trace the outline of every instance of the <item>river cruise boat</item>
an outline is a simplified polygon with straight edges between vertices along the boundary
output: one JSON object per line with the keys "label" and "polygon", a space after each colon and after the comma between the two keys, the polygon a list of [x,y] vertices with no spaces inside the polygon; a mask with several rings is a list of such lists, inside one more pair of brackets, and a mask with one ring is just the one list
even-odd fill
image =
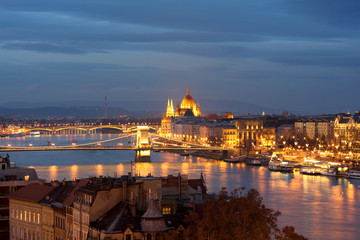
{"label": "river cruise boat", "polygon": [[267,168],[271,171],[275,171],[284,172],[292,173],[294,169],[294,164],[287,162],[285,162],[279,159],[271,159],[269,163],[269,168]]}
{"label": "river cruise boat", "polygon": [[245,155],[241,155],[239,156],[235,156],[228,159],[225,159],[223,160],[224,162],[235,163],[245,162],[246,161],[246,157],[248,156]]}
{"label": "river cruise boat", "polygon": [[346,173],[346,177],[350,179],[360,179],[360,171],[352,170],[348,173]]}
{"label": "river cruise boat", "polygon": [[321,171],[321,175],[326,176],[335,177],[339,176],[337,174],[336,168],[330,168],[328,169],[324,169]]}
{"label": "river cruise boat", "polygon": [[262,163],[261,159],[254,158],[254,159],[247,160],[246,163],[248,165],[257,166],[261,166],[262,164]]}
{"label": "river cruise boat", "polygon": [[321,175],[322,169],[317,167],[313,167],[305,166],[306,167],[301,167],[299,171],[301,174],[310,175]]}
{"label": "river cruise boat", "polygon": [[257,154],[259,155],[249,155],[247,156],[245,161],[247,165],[259,166],[262,165],[268,165],[270,160],[270,157],[267,155],[262,154],[264,155]]}
{"label": "river cruise boat", "polygon": [[185,150],[185,151],[179,154],[182,156],[188,156],[192,154],[196,153],[196,151],[189,151]]}

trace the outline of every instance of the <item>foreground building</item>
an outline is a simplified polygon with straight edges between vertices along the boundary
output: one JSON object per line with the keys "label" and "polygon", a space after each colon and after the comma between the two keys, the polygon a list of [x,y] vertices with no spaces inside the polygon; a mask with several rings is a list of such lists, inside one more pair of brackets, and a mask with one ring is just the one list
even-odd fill
{"label": "foreground building", "polygon": [[196,179],[188,179],[187,175],[177,175],[179,176],[155,177],[140,177],[124,176],[117,178],[102,177],[86,179],[74,182],[54,182],[50,185],[31,184],[10,195],[10,208],[12,213],[10,219],[11,239],[51,239],[60,240],[65,239],[74,240],[97,239],[158,239],[171,231],[179,236],[183,236],[185,228],[183,222],[185,214],[194,212],[201,208],[206,190],[203,177]]}
{"label": "foreground building", "polygon": [[0,172],[0,239],[9,239],[9,216],[10,216],[8,195],[16,191],[29,184],[38,183],[43,183],[44,181],[38,178],[35,169],[30,168],[16,167],[14,163],[11,164],[9,154],[5,157],[0,157],[0,163],[1,167]]}

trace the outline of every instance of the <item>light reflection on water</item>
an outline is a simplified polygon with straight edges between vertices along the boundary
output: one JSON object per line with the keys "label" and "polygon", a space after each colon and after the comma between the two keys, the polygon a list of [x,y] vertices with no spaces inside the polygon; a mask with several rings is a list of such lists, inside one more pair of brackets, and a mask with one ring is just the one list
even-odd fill
{"label": "light reflection on water", "polygon": [[266,167],[250,167],[243,164],[233,164],[193,157],[186,157],[176,154],[151,152],[152,163],[131,163],[135,157],[135,151],[105,151],[93,150],[89,151],[34,152],[18,152],[10,153],[11,160],[19,166],[31,166],[35,168],[39,176],[48,180],[59,179],[72,179],[98,175],[109,176],[118,176],[126,174],[131,171],[131,164],[133,172],[145,176],[149,173],[155,176],[177,175],[179,172],[188,174],[190,178],[199,178],[201,171],[205,177],[209,192],[218,192],[222,186],[232,190],[237,187],[255,188],[259,191],[267,206],[282,212],[279,221],[281,226],[288,224],[295,226],[298,232],[312,239],[357,239],[360,234],[360,229],[357,225],[360,221],[360,180],[349,180],[342,178],[337,179],[326,177],[302,175],[298,172],[291,174],[268,171]]}

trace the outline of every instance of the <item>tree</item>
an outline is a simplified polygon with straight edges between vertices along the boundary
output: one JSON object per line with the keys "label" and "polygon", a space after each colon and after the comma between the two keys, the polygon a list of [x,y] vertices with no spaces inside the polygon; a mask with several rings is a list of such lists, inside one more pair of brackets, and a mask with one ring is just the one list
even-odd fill
{"label": "tree", "polygon": [[188,225],[186,232],[186,239],[192,240],[193,239],[203,240],[207,239],[212,240],[229,240],[244,239],[261,240],[274,239],[281,240],[294,239],[305,240],[306,238],[294,232],[294,227],[287,226],[281,230],[277,227],[277,219],[281,213],[265,207],[258,191],[254,189],[250,189],[245,195],[244,188],[236,189],[229,195],[224,187],[217,196],[217,194],[209,195],[206,200],[204,210],[201,214],[195,213],[187,217],[185,221]]}

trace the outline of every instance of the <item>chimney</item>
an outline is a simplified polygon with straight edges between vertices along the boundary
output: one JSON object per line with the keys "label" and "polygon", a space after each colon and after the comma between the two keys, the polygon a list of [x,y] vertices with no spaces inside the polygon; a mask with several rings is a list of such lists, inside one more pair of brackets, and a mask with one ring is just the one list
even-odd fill
{"label": "chimney", "polygon": [[105,96],[105,106],[104,107],[105,111],[104,118],[107,119],[108,119],[108,113],[107,100],[107,96]]}

